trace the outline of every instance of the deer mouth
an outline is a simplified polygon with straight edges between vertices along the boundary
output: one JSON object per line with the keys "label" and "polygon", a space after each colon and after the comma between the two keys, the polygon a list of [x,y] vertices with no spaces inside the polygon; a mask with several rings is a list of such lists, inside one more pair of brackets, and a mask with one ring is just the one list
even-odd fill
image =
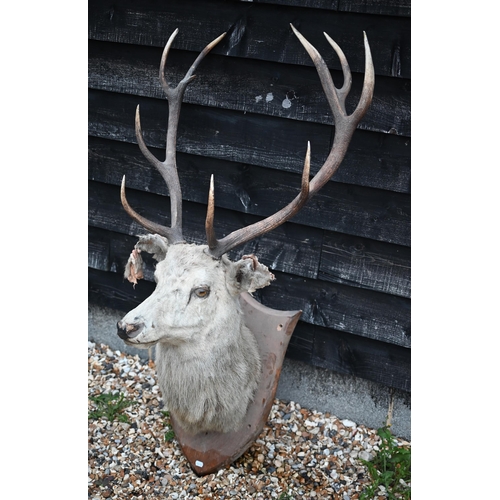
{"label": "deer mouth", "polygon": [[125,344],[129,345],[130,346],[135,347],[138,349],[147,349],[157,344],[158,342],[159,341],[144,342],[138,343],[140,342],[133,342],[126,340],[124,340]]}

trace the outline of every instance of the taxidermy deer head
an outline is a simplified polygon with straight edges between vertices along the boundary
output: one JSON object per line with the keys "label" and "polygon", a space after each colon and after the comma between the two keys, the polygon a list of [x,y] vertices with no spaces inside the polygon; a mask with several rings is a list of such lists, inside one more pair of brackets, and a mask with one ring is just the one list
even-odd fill
{"label": "taxidermy deer head", "polygon": [[331,151],[324,164],[310,182],[309,178],[310,148],[308,144],[306,152],[300,192],[293,201],[276,213],[252,225],[235,231],[218,240],[214,228],[214,180],[211,176],[206,221],[206,246],[186,243],[182,234],[182,198],[176,163],[176,138],[182,100],[187,86],[194,79],[194,72],[207,53],[224,37],[225,33],[210,43],[200,54],[176,88],[171,88],[165,78],[165,63],[178,29],[170,37],[162,55],[159,75],[162,86],[169,102],[169,114],[165,161],[159,161],[148,149],[143,138],[138,107],[135,119],[137,141],[144,156],[159,170],[169,188],[171,208],[171,228],[147,220],[132,209],[125,196],[125,177],[121,187],[121,201],[128,214],[152,234],[140,237],[126,265],[125,277],[135,284],[142,276],[142,252],[150,253],[157,262],[155,273],[156,288],[152,295],[118,322],[118,335],[129,345],[146,348],[156,344],[156,361],[159,383],[166,406],[179,425],[188,433],[213,432],[228,433],[239,428],[252,401],[261,376],[261,361],[255,337],[246,325],[239,297],[244,292],[251,292],[270,284],[275,276],[253,255],[246,255],[234,263],[225,255],[231,250],[277,227],[295,215],[303,206],[333,175],[341,164],[354,131],[371,103],[374,86],[374,70],[368,43],[365,35],[365,78],[359,104],[351,115],[346,114],[345,103],[352,79],[347,61],[340,47],[325,33],[326,38],[340,59],[345,81],[341,90],[335,87],[326,64],[316,49],[292,26],[293,31],[309,54],[317,70],[335,121],[335,137]]}

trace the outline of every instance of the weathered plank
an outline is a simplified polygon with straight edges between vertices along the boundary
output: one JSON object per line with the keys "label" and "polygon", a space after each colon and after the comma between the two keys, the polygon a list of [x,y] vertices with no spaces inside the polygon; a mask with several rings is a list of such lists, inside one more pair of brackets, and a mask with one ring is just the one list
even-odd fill
{"label": "weathered plank", "polygon": [[[104,271],[109,271],[110,269],[109,246],[110,248],[109,235],[105,230],[98,230],[95,228],[89,227],[88,244],[88,268],[98,269]],[[96,231],[101,231],[97,233]],[[133,246],[129,248],[133,248]]]}
{"label": "weathered plank", "polygon": [[410,248],[326,231],[324,236],[321,256],[319,278],[323,280],[369,289],[380,291],[394,295],[410,298],[411,274],[411,261]]}
{"label": "weathered plank", "polygon": [[405,347],[410,347],[411,341],[410,300],[386,294],[323,281],[297,277],[290,274],[276,273],[276,284],[258,291],[258,296],[263,304],[278,309],[304,310],[301,317],[303,322],[350,333],[375,340],[391,343]]}
{"label": "weathered plank", "polygon": [[[197,76],[188,88],[183,101],[190,103],[282,117],[303,121],[309,121],[333,125],[333,119],[315,68],[247,59],[235,58],[228,62],[224,56],[209,54],[197,72]],[[131,46],[124,52],[120,44],[105,42],[89,41],[89,87],[95,89],[165,99],[158,77],[158,70],[162,49],[148,46]],[[378,76],[376,82],[376,91],[370,109],[359,125],[361,129],[410,137],[410,80]],[[172,50],[168,55],[167,78],[174,86],[180,81],[197,56],[191,52]],[[353,74],[353,85],[348,101],[348,111],[358,104],[363,81],[363,74]],[[338,86],[342,86],[343,78],[341,71],[333,71],[333,77]]]}
{"label": "weathered plank", "polygon": [[[332,370],[342,374],[353,375],[378,382],[382,384],[409,392],[411,391],[411,350],[400,346],[348,334],[333,330],[312,326],[313,348],[311,363],[315,366]],[[306,323],[301,323],[299,329],[304,325]],[[292,350],[290,357],[294,355]]]}
{"label": "weathered plank", "polygon": [[200,51],[212,40],[225,31],[229,35],[214,49],[215,53],[233,56],[312,66],[311,61],[288,25],[292,22],[320,52],[325,52],[325,60],[331,68],[340,69],[338,59],[329,55],[331,50],[322,33],[328,32],[344,50],[349,47],[348,58],[353,72],[364,72],[364,55],[362,33],[366,31],[370,41],[376,73],[381,75],[410,78],[410,58],[411,24],[410,19],[403,17],[379,16],[286,6],[217,0],[204,1],[202,10],[198,1],[166,2],[122,0],[118,3],[100,0],[89,0],[89,39],[162,47],[176,28],[182,28],[182,34],[177,37],[173,47],[186,50]]}
{"label": "weathered plank", "polygon": [[146,299],[155,290],[155,283],[143,280],[140,286],[134,287],[120,275],[116,273],[100,271],[96,269],[88,268],[88,302],[98,305],[124,311],[128,311]]}
{"label": "weathered plank", "polygon": [[[311,172],[315,173],[327,158],[335,130],[333,126],[286,120],[286,119],[204,107],[184,103],[179,124],[177,151],[202,156],[257,165],[285,171],[301,173],[303,165],[307,141],[310,140],[312,149]],[[378,134],[357,130],[354,134],[344,161],[331,181],[342,182],[406,193],[410,191],[410,139],[387,134]],[[164,149],[168,108],[168,101],[90,90],[89,95],[89,134],[93,136],[135,143],[134,119],[136,106],[140,105],[143,133],[149,146]]]}
{"label": "weathered plank", "polygon": [[[101,271],[117,273],[123,275],[128,258],[137,241],[137,236],[131,236],[101,228],[90,226],[88,228],[88,267],[94,269]],[[144,269],[144,276],[146,281],[154,282],[154,270],[156,262],[150,255],[144,252],[142,256],[145,264]]]}
{"label": "weathered plank", "polygon": [[382,2],[379,0],[350,0],[346,1],[338,0],[237,0],[244,2],[264,3],[280,5],[333,10],[347,12],[356,12],[385,15],[400,16],[409,17],[411,12],[411,0],[385,0]]}
{"label": "weathered plank", "polygon": [[[333,370],[345,374],[357,376],[405,391],[410,391],[410,350],[402,347],[361,337],[344,332],[322,328],[299,321],[290,341],[286,356],[316,366]],[[127,312],[144,300],[153,292],[155,285],[148,281],[142,281],[135,288],[118,274],[89,268],[88,273],[89,286],[88,284],[89,301],[105,307],[109,307]]]}
{"label": "weathered plank", "polygon": [[[313,278],[317,277],[323,231],[296,224],[292,226],[286,224],[265,235],[249,242],[234,250],[229,256],[233,257],[255,253],[261,261],[273,270],[279,270],[301,276]],[[121,206],[118,187],[91,181],[88,188],[89,198],[89,225],[130,235],[146,234],[147,231],[130,218]],[[169,198],[128,189],[127,194],[128,201],[140,214],[157,223],[169,225],[170,219]],[[183,232],[187,241],[200,244],[206,244],[205,228],[206,206],[195,203],[183,202]],[[232,212],[222,209],[216,209],[216,233],[220,238],[232,231],[248,225],[259,219],[254,216]],[[127,259],[133,245],[126,254]],[[120,266],[120,261],[114,264]]]}

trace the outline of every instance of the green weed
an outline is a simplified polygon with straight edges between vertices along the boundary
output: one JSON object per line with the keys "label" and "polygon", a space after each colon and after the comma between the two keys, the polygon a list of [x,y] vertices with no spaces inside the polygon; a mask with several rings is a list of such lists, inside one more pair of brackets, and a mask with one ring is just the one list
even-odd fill
{"label": "green weed", "polygon": [[170,424],[170,413],[167,411],[162,411],[163,416],[167,419],[165,423],[165,425],[167,429],[167,431],[164,436],[164,440],[168,442],[172,441],[175,437],[174,431],[173,430]]}
{"label": "green weed", "polygon": [[123,410],[128,407],[139,403],[135,401],[126,400],[122,393],[110,394],[103,393],[96,396],[90,396],[89,400],[93,402],[98,409],[89,412],[88,417],[90,419],[98,419],[105,416],[109,421],[113,421],[115,418],[120,422],[129,422],[127,415],[123,413]]}
{"label": "green weed", "polygon": [[405,500],[411,500],[411,449],[404,447],[398,445],[395,439],[387,426],[378,429],[377,433],[381,438],[381,443],[379,446],[379,451],[372,461],[360,460],[367,468],[372,478],[372,484],[360,495],[360,500],[367,500],[372,499],[381,485],[385,488],[388,500],[394,500],[399,498]]}

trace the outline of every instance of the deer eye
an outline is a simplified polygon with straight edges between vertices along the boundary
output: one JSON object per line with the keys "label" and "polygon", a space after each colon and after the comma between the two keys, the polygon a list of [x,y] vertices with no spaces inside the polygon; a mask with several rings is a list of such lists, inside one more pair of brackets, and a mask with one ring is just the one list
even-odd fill
{"label": "deer eye", "polygon": [[193,293],[198,297],[201,298],[207,298],[210,293],[210,287],[206,286],[199,286],[201,287],[194,288],[192,292]]}

